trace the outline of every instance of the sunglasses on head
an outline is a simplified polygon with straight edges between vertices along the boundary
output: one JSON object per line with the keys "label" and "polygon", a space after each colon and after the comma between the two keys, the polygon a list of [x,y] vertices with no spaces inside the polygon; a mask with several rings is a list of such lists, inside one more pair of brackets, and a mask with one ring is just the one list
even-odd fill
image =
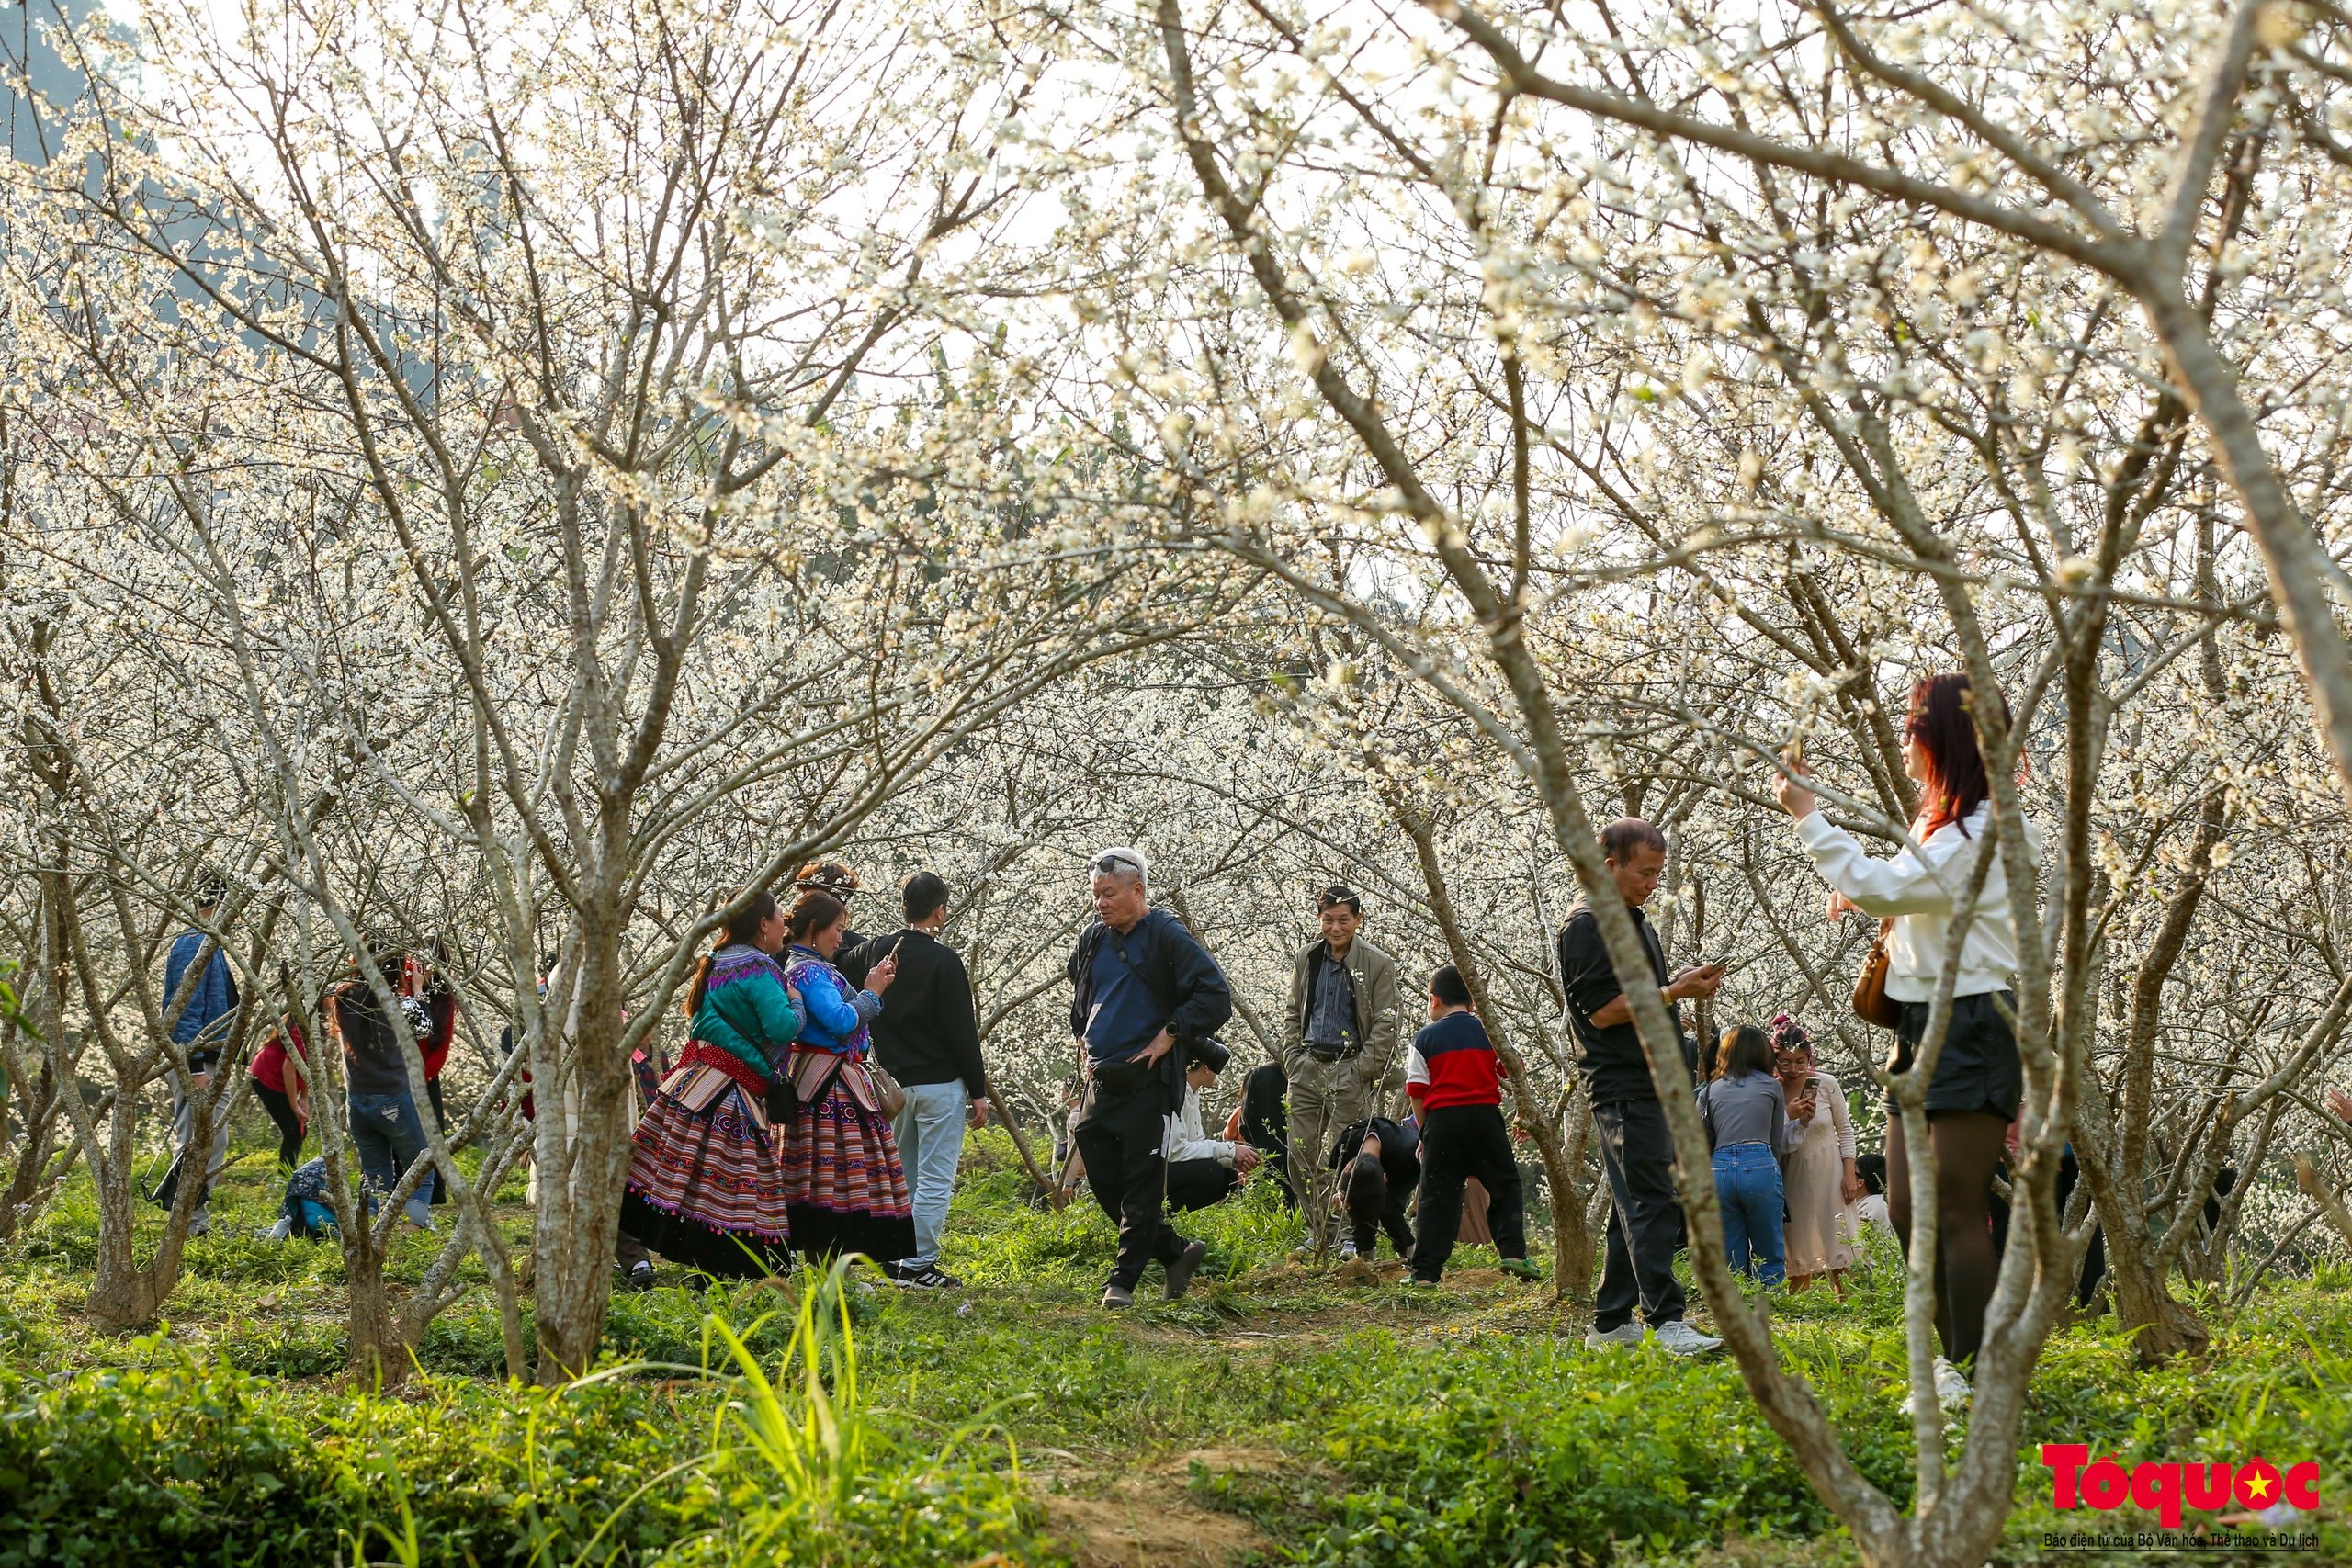
{"label": "sunglasses on head", "polygon": [[1096,857],[1091,863],[1091,871],[1102,874],[1112,874],[1123,868],[1139,871],[1143,869],[1140,862],[1125,854],[1107,853]]}

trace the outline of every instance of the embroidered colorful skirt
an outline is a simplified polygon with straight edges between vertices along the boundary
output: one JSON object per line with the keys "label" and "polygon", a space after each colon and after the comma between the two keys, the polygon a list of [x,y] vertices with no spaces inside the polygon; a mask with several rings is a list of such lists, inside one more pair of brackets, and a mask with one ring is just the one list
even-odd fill
{"label": "embroidered colorful skirt", "polygon": [[792,1258],[781,1136],[768,1122],[761,1099],[728,1072],[691,1057],[662,1084],[637,1127],[620,1218],[622,1231],[666,1258],[719,1277],[755,1278],[786,1270]]}
{"label": "embroidered colorful skirt", "polygon": [[889,1121],[883,1116],[868,1072],[862,1063],[846,1063],[819,1100],[810,1100],[840,1059],[821,1052],[795,1052],[790,1067],[803,1103],[784,1142],[785,1183],[792,1237],[802,1253],[818,1258],[859,1252],[880,1263],[912,1256],[915,1241],[910,1190]]}

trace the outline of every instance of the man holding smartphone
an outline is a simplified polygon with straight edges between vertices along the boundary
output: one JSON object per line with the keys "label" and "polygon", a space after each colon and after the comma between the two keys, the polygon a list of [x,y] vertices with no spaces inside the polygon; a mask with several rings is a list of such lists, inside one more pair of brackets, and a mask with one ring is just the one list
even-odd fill
{"label": "man holding smartphone", "polygon": [[[1612,968],[1589,901],[1578,901],[1557,936],[1557,958],[1579,1070],[1588,1089],[1611,1193],[1605,1264],[1588,1347],[1639,1344],[1645,1333],[1634,1315],[1637,1303],[1659,1347],[1679,1355],[1703,1355],[1720,1348],[1721,1340],[1700,1335],[1683,1321],[1685,1300],[1671,1264],[1687,1239],[1674,1186],[1672,1143],[1629,1005]],[[1599,835],[1608,868],[1637,929],[1676,1032],[1686,1071],[1695,1073],[1696,1049],[1680,1019],[1678,1003],[1713,996],[1724,976],[1720,964],[1688,967],[1669,980],[1662,942],[1643,914],[1661,878],[1668,847],[1663,833],[1643,818],[1627,818],[1610,823]]]}

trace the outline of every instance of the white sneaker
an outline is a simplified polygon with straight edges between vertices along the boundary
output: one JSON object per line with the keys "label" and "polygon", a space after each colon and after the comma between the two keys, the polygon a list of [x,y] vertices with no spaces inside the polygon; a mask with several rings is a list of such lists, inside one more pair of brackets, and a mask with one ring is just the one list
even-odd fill
{"label": "white sneaker", "polygon": [[1674,1320],[1653,1329],[1651,1337],[1658,1348],[1677,1356],[1694,1357],[1711,1354],[1721,1349],[1723,1343],[1721,1338],[1702,1335],[1681,1320]]}
{"label": "white sneaker", "polygon": [[1939,1403],[1945,1412],[1955,1413],[1968,1409],[1973,1400],[1973,1389],[1965,1375],[1943,1357],[1938,1355],[1933,1363],[1934,1381]]}
{"label": "white sneaker", "polygon": [[1340,1242],[1338,1253],[1338,1260],[1343,1263],[1354,1260],[1358,1256],[1357,1248],[1351,1238]]}
{"label": "white sneaker", "polygon": [[1645,1328],[1639,1320],[1630,1320],[1609,1332],[1589,1327],[1583,1340],[1586,1348],[1598,1349],[1616,1347],[1639,1345],[1645,1337]]}
{"label": "white sneaker", "polygon": [[281,1216],[265,1235],[264,1239],[272,1242],[284,1242],[290,1238],[292,1221],[288,1218]]}

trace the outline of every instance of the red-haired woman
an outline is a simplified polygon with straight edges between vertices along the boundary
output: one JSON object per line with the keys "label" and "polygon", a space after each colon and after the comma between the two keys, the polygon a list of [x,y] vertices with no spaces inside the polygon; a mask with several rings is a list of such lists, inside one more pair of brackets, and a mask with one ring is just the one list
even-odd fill
{"label": "red-haired woman", "polygon": [[[1908,1070],[1939,980],[1951,918],[1972,876],[1991,824],[1988,773],[1971,714],[1970,682],[1964,674],[1948,672],[1921,681],[1913,689],[1903,744],[1906,773],[1920,785],[1919,815],[1911,826],[1912,845],[1887,861],[1869,858],[1851,836],[1826,820],[1802,774],[1776,779],[1777,794],[1831,893],[1831,919],[1851,908],[1891,920],[1886,995],[1900,1007],[1892,1071]],[[1965,1372],[1982,1342],[1984,1314],[1999,1268],[1989,1224],[1992,1180],[2022,1098],[2022,1072],[2012,1028],[2017,940],[2001,856],[1993,856],[1958,958],[1951,1017],[1925,1101],[1937,1168],[1938,1235],[1937,1325],[1944,1353],[1937,1367],[1939,1395],[1949,1408],[1970,1398]],[[1908,1247],[1911,1189],[1901,1120],[1889,1114],[1887,1196],[1897,1235]],[[2026,852],[2038,861],[2038,840],[2028,825]]]}
{"label": "red-haired woman", "polygon": [[725,928],[725,942],[701,961],[686,1000],[691,1036],[677,1068],[664,1080],[638,1123],[620,1219],[623,1233],[671,1260],[718,1277],[752,1278],[782,1271],[790,1262],[790,1232],[783,1162],[783,1129],[769,1124],[765,1092],[783,1069],[803,1017],[775,955],[784,946],[786,920],[774,895],[762,890]]}
{"label": "red-haired woman", "polygon": [[864,988],[853,985],[831,963],[848,931],[848,910],[839,898],[822,890],[804,889],[788,918],[787,976],[804,999],[805,1026],[795,1046],[789,1069],[800,1107],[784,1142],[786,1190],[795,1243],[803,1255],[820,1258],[857,1252],[884,1264],[913,1255],[915,1244],[910,1192],[891,1126],[868,1066],[871,1024],[896,974],[895,953],[870,967]]}

